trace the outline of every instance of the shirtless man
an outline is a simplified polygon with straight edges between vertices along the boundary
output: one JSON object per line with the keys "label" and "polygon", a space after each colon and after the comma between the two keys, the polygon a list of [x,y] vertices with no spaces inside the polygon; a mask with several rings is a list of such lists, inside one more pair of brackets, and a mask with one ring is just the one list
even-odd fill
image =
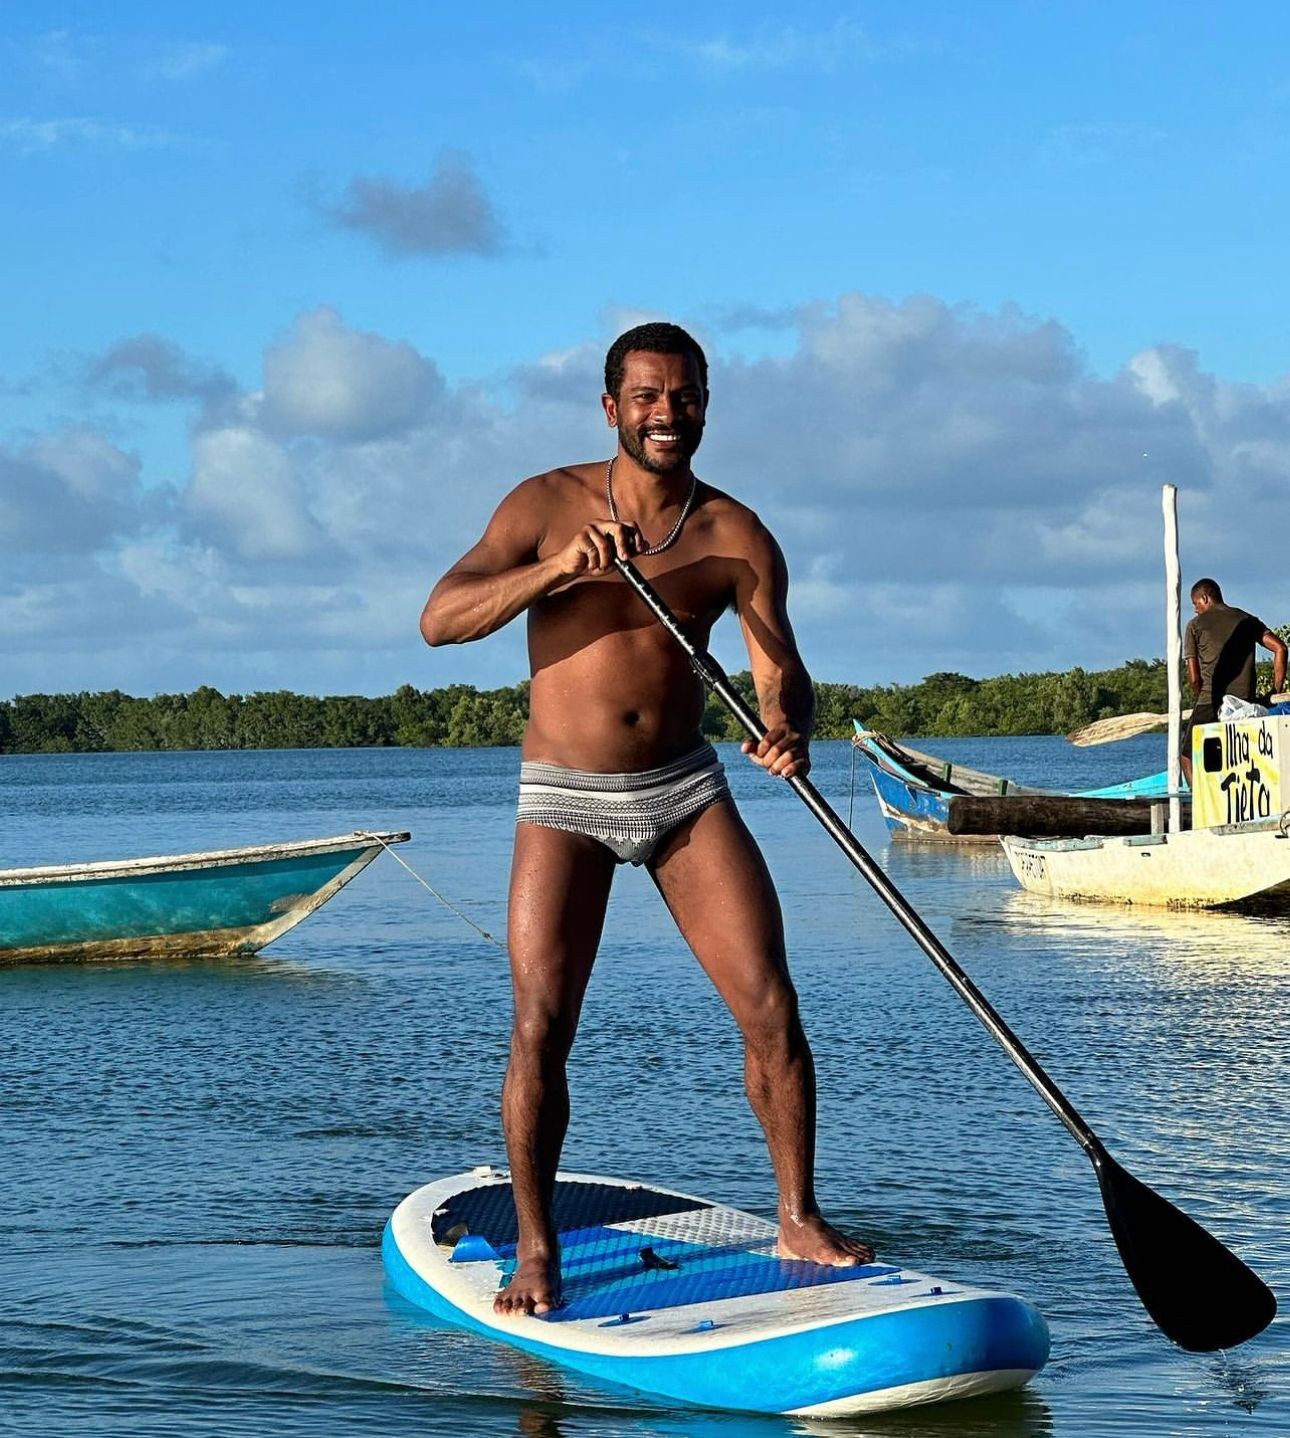
{"label": "shirtless man", "polygon": [[621,335],[607,354],[603,409],[619,440],[614,459],[559,468],[524,481],[502,501],[480,541],[436,584],[421,618],[422,635],[432,646],[482,639],[527,610],[531,683],[508,911],[515,1022],[501,1104],[518,1222],[517,1270],[494,1304],[500,1314],[545,1314],[559,1303],[559,1252],[549,1210],[569,1113],[566,1065],[599,941],[616,862],[644,864],[687,942],[743,1033],[747,1097],[765,1133],[778,1187],[779,1252],[834,1266],[868,1262],[874,1251],[824,1222],[813,1191],[816,1080],[788,969],[778,902],[763,858],[733,805],[719,760],[699,731],[706,696],[686,657],[613,568],[613,556],[632,557],[700,646],[723,611],[733,607],[742,625],[766,737],[743,751],[774,776],[806,775],[814,693],[786,617],[786,566],[776,542],[751,510],[694,476],[690,462],[702,438],[708,397],[706,360],[694,339],[674,325],[648,324]]}

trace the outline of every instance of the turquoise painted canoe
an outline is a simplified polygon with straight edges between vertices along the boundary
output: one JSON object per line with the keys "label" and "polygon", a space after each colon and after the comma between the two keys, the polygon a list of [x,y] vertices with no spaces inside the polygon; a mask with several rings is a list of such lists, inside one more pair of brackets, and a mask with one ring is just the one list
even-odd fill
{"label": "turquoise painted canoe", "polygon": [[222,956],[256,952],[298,924],[365,868],[387,846],[409,840],[409,833],[357,832],[346,835],[224,850],[62,866],[0,870],[0,964],[79,960],[126,959],[144,956]]}

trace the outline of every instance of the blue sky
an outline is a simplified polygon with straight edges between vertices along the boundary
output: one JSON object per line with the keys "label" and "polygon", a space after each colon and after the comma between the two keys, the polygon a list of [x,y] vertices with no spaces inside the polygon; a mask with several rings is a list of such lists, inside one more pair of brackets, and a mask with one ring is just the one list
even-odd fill
{"label": "blue sky", "polygon": [[[1280,558],[1290,446],[1290,305],[1286,259],[1290,13],[1279,5],[1097,4],[707,5],[660,17],[592,6],[294,5],[8,4],[0,9],[0,191],[4,296],[0,366],[0,693],[105,688],[387,692],[399,683],[511,683],[525,671],[521,627],[450,653],[421,648],[415,621],[429,584],[468,545],[511,483],[551,464],[609,453],[598,405],[600,357],[617,330],[645,315],[674,317],[701,336],[713,361],[714,403],[698,472],[753,503],[781,537],[794,575],[793,608],[807,663],[820,678],[868,683],[1115,662],[1162,652],[1159,484],[1180,485],[1184,575],[1218,574],[1232,598],[1276,624],[1290,619],[1290,582]],[[715,646],[727,664],[741,660],[734,626]]]}

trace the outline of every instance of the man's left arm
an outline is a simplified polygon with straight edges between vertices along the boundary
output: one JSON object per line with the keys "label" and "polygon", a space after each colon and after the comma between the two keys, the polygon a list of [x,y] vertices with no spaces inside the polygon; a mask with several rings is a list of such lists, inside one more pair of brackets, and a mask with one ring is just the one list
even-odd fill
{"label": "man's left arm", "polygon": [[767,731],[761,742],[745,741],[742,749],[758,764],[779,777],[805,776],[810,770],[809,741],[813,726],[815,705],[814,686],[799,654],[787,612],[788,573],[783,554],[770,532],[756,520],[740,561],[735,583],[735,607],[745,638],[760,714]]}
{"label": "man's left arm", "polygon": [[1284,692],[1287,662],[1287,646],[1274,631],[1268,630],[1263,633],[1259,644],[1273,654],[1273,671],[1272,694]]}

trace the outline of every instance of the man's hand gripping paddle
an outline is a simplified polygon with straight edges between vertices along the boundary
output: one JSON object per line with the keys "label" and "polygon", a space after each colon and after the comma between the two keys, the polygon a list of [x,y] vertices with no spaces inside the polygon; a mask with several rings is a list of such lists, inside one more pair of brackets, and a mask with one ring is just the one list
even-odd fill
{"label": "man's hand gripping paddle", "polygon": [[[1172,1341],[1190,1351],[1206,1352],[1233,1347],[1262,1332],[1277,1312],[1273,1293],[1254,1272],[1206,1230],[1120,1166],[1060,1090],[807,778],[792,776],[788,783],[1085,1151],[1097,1176],[1107,1217],[1124,1266],[1151,1318]],[[766,729],[741,698],[717,662],[689,639],[665,603],[630,561],[615,557],[616,568],[687,654],[704,684],[719,698],[753,739],[760,740]]]}

